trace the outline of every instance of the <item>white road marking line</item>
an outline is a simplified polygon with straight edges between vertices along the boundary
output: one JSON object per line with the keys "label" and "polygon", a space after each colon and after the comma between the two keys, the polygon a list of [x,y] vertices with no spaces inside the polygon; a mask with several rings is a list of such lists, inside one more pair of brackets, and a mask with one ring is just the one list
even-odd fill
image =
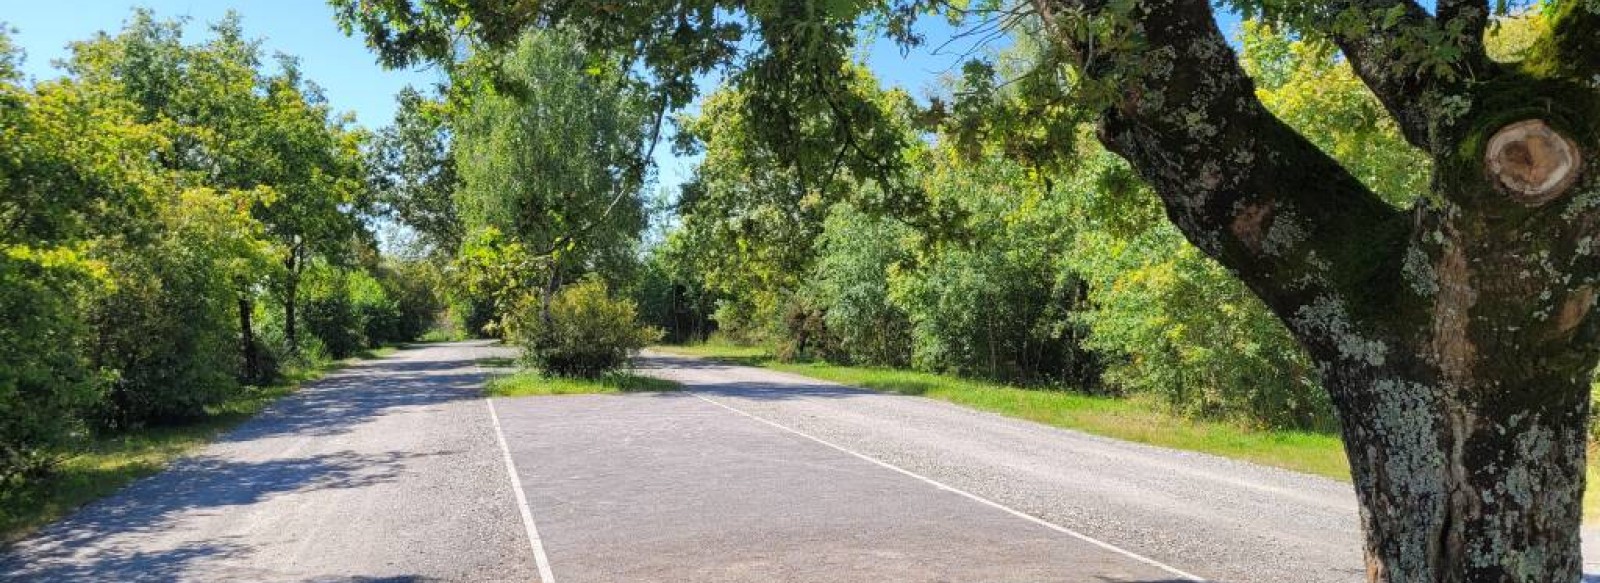
{"label": "white road marking line", "polygon": [[692,391],[684,391],[700,399],[727,410],[815,442],[879,466],[916,479],[929,484],[1052,530],[1167,572],[1184,579],[1205,583],[1203,578],[1070,529],[1014,509],[999,503],[847,448],[731,406]]}
{"label": "white road marking line", "polygon": [[491,397],[486,399],[496,437],[503,456],[524,525],[537,566],[541,583],[554,583],[554,578],[549,561],[539,535],[513,460]]}

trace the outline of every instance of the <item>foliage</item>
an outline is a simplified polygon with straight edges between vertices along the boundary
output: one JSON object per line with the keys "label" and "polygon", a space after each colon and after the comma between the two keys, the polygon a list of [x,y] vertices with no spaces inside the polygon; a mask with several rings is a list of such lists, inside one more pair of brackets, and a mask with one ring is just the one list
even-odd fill
{"label": "foliage", "polygon": [[829,214],[818,242],[818,256],[808,295],[826,308],[823,318],[827,333],[836,344],[837,356],[850,362],[874,365],[906,365],[910,359],[910,320],[900,307],[890,302],[889,275],[905,258],[904,238],[910,236],[909,229],[891,220],[865,215],[848,205],[836,205]]}
{"label": "foliage", "polygon": [[1109,364],[1104,381],[1120,391],[1154,396],[1173,410],[1193,416],[1247,420],[1267,426],[1332,430],[1334,421],[1330,402],[1316,381],[1310,361],[1265,307],[1226,271],[1185,243],[1171,227],[1160,225],[1129,240],[1091,234],[1082,238],[1076,256],[1081,273],[1091,274],[1091,299],[1096,307],[1081,316],[1091,329],[1086,344],[1107,356]]}
{"label": "foliage", "polygon": [[960,373],[1014,382],[1049,382],[1084,390],[1093,389],[1098,371],[1094,358],[1081,348],[1083,332],[1072,320],[1072,313],[1083,308],[1084,292],[1080,276],[1063,265],[1074,232],[1064,225],[1070,199],[1049,191],[1022,166],[992,157],[968,164],[945,149],[927,180],[934,195],[955,201],[970,215],[968,244],[944,246],[925,254],[917,268],[896,273],[892,293],[913,322],[913,363],[921,369]]}
{"label": "foliage", "polygon": [[717,322],[710,317],[715,310],[717,297],[694,270],[693,266],[683,263],[682,254],[674,246],[674,242],[682,242],[684,238],[678,237],[649,248],[630,285],[630,295],[638,306],[640,320],[661,327],[664,333],[663,340],[670,343],[703,342],[716,330]]}
{"label": "foliage", "polygon": [[523,349],[525,362],[551,376],[594,378],[624,365],[631,353],[659,339],[662,331],[637,323],[635,305],[631,300],[611,297],[604,282],[594,276],[564,287],[550,298],[547,305],[529,301],[518,313],[510,332],[512,341]]}
{"label": "foliage", "polygon": [[19,480],[47,471],[58,459],[60,449],[82,429],[82,413],[98,401],[108,380],[99,370],[91,367],[86,355],[93,336],[83,314],[105,278],[104,266],[68,249],[36,250],[21,246],[0,245],[0,312],[7,316],[0,319],[0,493],[12,488]]}
{"label": "foliage", "polygon": [[432,252],[445,256],[453,255],[462,243],[463,229],[453,197],[458,182],[451,131],[449,105],[430,98],[408,86],[397,95],[398,106],[393,124],[380,131],[368,157],[376,199],[385,213],[418,233]]}
{"label": "foliage", "polygon": [[384,294],[394,303],[396,311],[393,317],[393,327],[387,335],[375,336],[369,335],[369,344],[416,341],[436,325],[441,312],[445,309],[445,298],[440,290],[445,286],[444,275],[433,262],[422,260],[396,260],[372,271],[382,286]]}
{"label": "foliage", "polygon": [[[22,83],[19,52],[0,30],[0,192],[0,363],[0,502],[7,507],[53,483],[76,491],[100,491],[102,484],[81,485],[80,447],[100,447],[111,440],[204,426],[218,414],[261,394],[255,385],[316,365],[323,352],[321,338],[291,338],[296,320],[314,321],[342,353],[349,349],[338,333],[352,332],[356,347],[421,335],[440,305],[426,271],[403,265],[387,272],[381,260],[351,261],[371,246],[361,224],[369,180],[361,154],[366,135],[334,112],[289,56],[265,65],[260,42],[247,39],[236,15],[216,23],[199,43],[183,38],[184,21],[162,21],[148,10],[135,10],[122,29],[71,44],[60,78]],[[312,290],[299,290],[297,282],[309,265],[321,270]],[[304,295],[318,300],[310,315],[293,313]],[[57,470],[77,473],[58,483],[45,474]]]}
{"label": "foliage", "polygon": [[631,263],[631,250],[644,221],[639,191],[644,186],[649,114],[627,71],[612,63],[591,67],[592,61],[607,57],[582,51],[570,34],[554,31],[527,34],[507,55],[483,55],[455,80],[454,162],[461,179],[454,199],[469,234],[492,227],[523,248],[529,258],[540,260],[547,283],[573,277],[587,270],[618,270]]}
{"label": "foliage", "polygon": [[238,341],[234,280],[238,268],[262,261],[259,243],[250,237],[257,226],[218,192],[202,189],[187,191],[164,207],[164,224],[158,239],[141,248],[128,248],[109,242],[98,249],[115,275],[116,288],[90,311],[99,336],[92,354],[96,365],[118,373],[97,418],[103,427],[124,429],[150,423],[173,423],[202,417],[206,407],[225,401],[237,393]]}
{"label": "foliage", "polygon": [[[897,169],[895,181],[886,182],[880,172],[863,172],[847,164],[855,136],[838,134],[830,120],[846,114],[841,111],[817,111],[815,119],[793,127],[782,142],[766,139],[773,128],[769,116],[758,117],[749,91],[731,85],[708,95],[697,115],[679,118],[678,150],[703,153],[704,159],[676,201],[681,225],[667,236],[667,253],[677,265],[693,270],[692,279],[717,298],[716,319],[720,332],[752,341],[775,340],[822,326],[822,310],[802,296],[802,284],[814,268],[816,246],[830,208],[842,202],[866,209],[880,209],[905,192],[896,189],[908,179]],[[873,139],[887,143],[904,143],[914,157],[923,148],[913,137],[910,96],[899,90],[884,91],[863,66],[841,66],[842,89],[861,110],[852,113],[883,121],[883,133]]]}
{"label": "foliage", "polygon": [[1293,39],[1258,21],[1245,21],[1242,26],[1244,49],[1240,56],[1245,69],[1257,80],[1257,96],[1267,108],[1341,163],[1371,189],[1395,206],[1408,204],[1426,192],[1431,163],[1424,153],[1406,143],[1392,118],[1345,61],[1327,43]]}
{"label": "foliage", "polygon": [[316,339],[327,356],[334,359],[347,358],[366,346],[362,321],[356,310],[355,302],[351,293],[351,277],[349,272],[322,264],[318,264],[306,270],[305,279],[300,289],[302,309],[300,316],[307,332]]}

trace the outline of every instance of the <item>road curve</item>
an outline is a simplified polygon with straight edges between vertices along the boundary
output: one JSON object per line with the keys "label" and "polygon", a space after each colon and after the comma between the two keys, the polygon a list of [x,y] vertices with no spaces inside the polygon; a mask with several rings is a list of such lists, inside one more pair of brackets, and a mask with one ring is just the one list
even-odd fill
{"label": "road curve", "polygon": [[0,579],[11,581],[533,581],[537,577],[503,460],[479,386],[483,378],[473,361],[490,349],[480,342],[427,346],[346,368],[306,387],[169,469],[88,506],[0,554]]}

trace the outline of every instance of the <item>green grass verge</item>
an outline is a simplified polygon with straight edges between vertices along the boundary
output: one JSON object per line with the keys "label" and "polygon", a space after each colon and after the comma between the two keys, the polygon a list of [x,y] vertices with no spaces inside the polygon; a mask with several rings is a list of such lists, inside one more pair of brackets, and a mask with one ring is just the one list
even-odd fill
{"label": "green grass verge", "polygon": [[660,346],[654,348],[663,352],[700,356],[783,371],[874,390],[934,398],[978,409],[1056,426],[1134,442],[1208,453],[1349,481],[1349,467],[1338,436],[1309,432],[1253,429],[1229,423],[1189,419],[1165,412],[1156,404],[1135,399],[1089,396],[1065,391],[1029,389],[947,375],[886,368],[843,366],[820,363],[785,363],[774,360],[763,348],[718,344],[686,346]]}
{"label": "green grass verge", "polygon": [[559,377],[544,377],[538,372],[524,371],[491,379],[485,386],[485,393],[492,396],[510,397],[553,395],[602,394],[614,394],[640,392],[654,392],[676,390],[680,385],[671,381],[626,373],[611,373],[596,379],[582,379]]}
{"label": "green grass verge", "polygon": [[92,439],[83,449],[64,459],[52,476],[22,486],[0,498],[0,544],[8,544],[24,538],[41,527],[65,516],[83,505],[116,492],[133,481],[162,471],[173,461],[204,446],[221,434],[258,413],[275,400],[294,392],[301,383],[314,380],[326,373],[363,359],[380,358],[395,353],[398,349],[389,347],[363,351],[353,359],[326,362],[299,370],[287,371],[283,382],[273,386],[247,389],[240,395],[222,404],[209,408],[207,417],[197,422],[178,426],[151,427]]}

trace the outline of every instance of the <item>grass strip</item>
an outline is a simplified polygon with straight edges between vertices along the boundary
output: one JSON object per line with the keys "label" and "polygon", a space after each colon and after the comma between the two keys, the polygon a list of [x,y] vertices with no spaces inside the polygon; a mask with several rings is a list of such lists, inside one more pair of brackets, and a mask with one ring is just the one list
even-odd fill
{"label": "grass strip", "polygon": [[536,371],[523,371],[493,378],[485,385],[485,393],[490,396],[507,397],[593,394],[613,394],[669,391],[678,389],[679,385],[671,381],[621,372],[607,374],[597,379],[587,379],[560,377],[546,377]]}

